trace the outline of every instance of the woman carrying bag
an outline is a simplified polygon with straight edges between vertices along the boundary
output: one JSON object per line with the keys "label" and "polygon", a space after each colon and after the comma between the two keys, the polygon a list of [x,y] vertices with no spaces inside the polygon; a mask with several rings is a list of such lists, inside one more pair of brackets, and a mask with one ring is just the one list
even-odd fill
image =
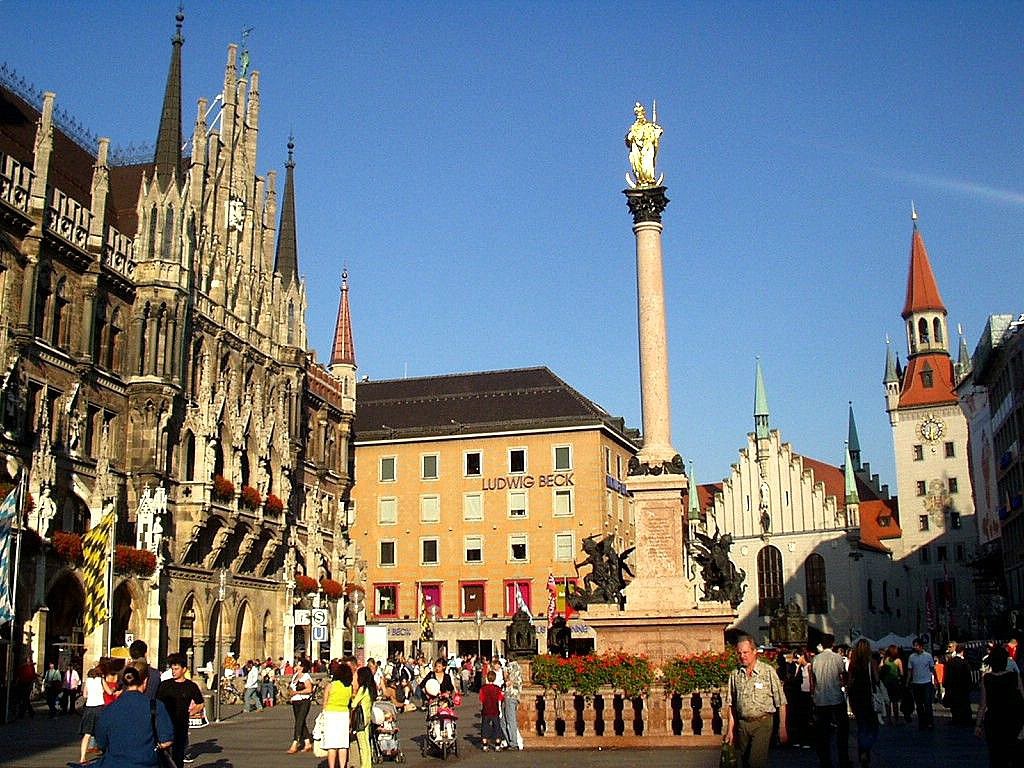
{"label": "woman carrying bag", "polygon": [[[352,716],[352,730],[358,745],[360,760],[360,768],[371,768],[372,760],[369,727],[372,715],[372,706],[377,697],[377,690],[373,674],[368,667],[360,667],[357,673],[358,692],[351,702]],[[358,728],[360,717],[362,727]],[[360,710],[361,714],[355,711]]]}
{"label": "woman carrying bag", "polygon": [[123,670],[124,693],[99,716],[96,731],[96,741],[104,753],[96,768],[156,768],[173,763],[167,750],[173,742],[173,726],[170,716],[162,702],[149,699],[145,692],[149,676],[146,662],[135,662]]}
{"label": "woman carrying bag", "polygon": [[308,717],[311,702],[311,698],[314,688],[312,678],[309,672],[310,668],[310,663],[308,659],[301,659],[293,675],[289,686],[292,693],[290,701],[293,708],[294,724],[293,740],[287,754],[294,754],[302,750],[309,752],[313,750],[312,736],[306,722]]}

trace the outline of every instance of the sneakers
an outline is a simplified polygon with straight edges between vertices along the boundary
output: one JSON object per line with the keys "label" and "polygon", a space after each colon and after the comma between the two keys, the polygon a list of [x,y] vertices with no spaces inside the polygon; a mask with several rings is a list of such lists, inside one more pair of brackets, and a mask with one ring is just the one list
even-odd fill
{"label": "sneakers", "polygon": [[186,764],[190,764],[195,762],[195,758],[193,756],[187,755],[184,758],[184,763]]}

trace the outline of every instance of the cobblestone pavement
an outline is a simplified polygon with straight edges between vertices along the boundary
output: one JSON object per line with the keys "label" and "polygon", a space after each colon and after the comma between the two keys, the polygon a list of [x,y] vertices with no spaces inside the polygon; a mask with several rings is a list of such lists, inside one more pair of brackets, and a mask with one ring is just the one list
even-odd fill
{"label": "cobblestone pavement", "polygon": [[[190,768],[324,768],[327,762],[310,754],[286,755],[293,722],[289,706],[279,706],[265,711],[242,715],[237,707],[225,708],[223,721],[191,734],[196,759]],[[717,768],[718,752],[712,749],[604,750],[527,750],[522,752],[482,753],[477,746],[475,707],[462,706],[460,756],[449,758],[448,763],[471,768],[490,766],[561,768],[639,766],[646,768]],[[982,768],[988,763],[984,744],[969,730],[953,729],[943,707],[936,707],[936,730],[921,733],[915,725],[883,726],[874,754],[873,768],[912,768],[916,766],[940,766],[944,768]],[[0,766],[7,768],[63,768],[68,761],[77,759],[79,716],[68,716],[50,720],[43,711],[34,718],[0,726]],[[407,766],[442,765],[438,757],[421,757],[419,743],[424,727],[421,711],[401,715],[402,742]],[[771,768],[818,768],[814,750],[788,747],[772,750]],[[855,757],[855,726],[851,723],[851,755]]]}

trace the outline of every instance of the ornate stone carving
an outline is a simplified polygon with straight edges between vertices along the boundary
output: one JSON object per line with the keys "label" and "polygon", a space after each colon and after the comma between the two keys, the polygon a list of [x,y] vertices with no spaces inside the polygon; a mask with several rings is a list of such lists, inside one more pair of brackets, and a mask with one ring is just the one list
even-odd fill
{"label": "ornate stone carving", "polygon": [[583,578],[584,588],[576,587],[574,593],[569,596],[570,603],[578,610],[585,610],[589,603],[622,604],[622,591],[626,585],[625,574],[634,575],[625,560],[633,551],[634,547],[628,548],[620,554],[615,551],[611,537],[607,535],[590,535],[583,539],[582,547],[586,557],[581,563],[573,563],[578,573],[581,566],[589,565],[591,569]]}
{"label": "ornate stone carving", "polygon": [[661,222],[661,216],[669,202],[664,187],[654,187],[643,189],[626,189],[627,205],[634,220],[634,225],[643,222]]}
{"label": "ornate stone carving", "polygon": [[680,475],[685,474],[685,467],[682,457],[677,453],[671,461],[652,464],[641,461],[635,456],[630,459],[628,467],[628,475],[633,476],[658,475],[665,474]]}

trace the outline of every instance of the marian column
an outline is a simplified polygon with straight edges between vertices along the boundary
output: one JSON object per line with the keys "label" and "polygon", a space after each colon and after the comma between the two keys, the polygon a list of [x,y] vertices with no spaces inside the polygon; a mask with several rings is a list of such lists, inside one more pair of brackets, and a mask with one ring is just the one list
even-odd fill
{"label": "marian column", "polygon": [[627,611],[660,611],[694,605],[694,591],[685,574],[682,555],[684,536],[682,521],[684,513],[683,496],[687,482],[681,457],[672,445],[667,333],[662,254],[662,214],[669,201],[662,183],[664,175],[656,176],[656,158],[663,129],[657,124],[656,107],[648,121],[643,106],[637,102],[634,109],[636,118],[625,138],[634,177],[626,176],[628,187],[624,192],[632,216],[636,245],[638,320],[643,432],[643,446],[630,465],[627,487],[634,494],[636,550],[633,558],[636,574],[625,593]]}

